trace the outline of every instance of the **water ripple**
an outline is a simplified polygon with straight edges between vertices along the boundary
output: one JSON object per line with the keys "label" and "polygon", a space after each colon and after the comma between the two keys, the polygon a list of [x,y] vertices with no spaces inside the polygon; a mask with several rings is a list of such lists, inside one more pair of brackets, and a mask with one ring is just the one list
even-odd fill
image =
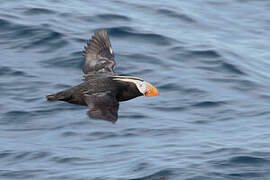
{"label": "water ripple", "polygon": [[173,171],[173,170],[168,169],[164,169],[162,170],[161,170],[152,174],[139,178],[133,179],[129,179],[132,180],[150,180],[148,179],[153,180],[167,180],[171,179],[169,177],[174,174]]}
{"label": "water ripple", "polygon": [[5,178],[6,180],[6,178],[10,179],[11,178],[20,179],[24,179],[35,178],[39,176],[40,174],[47,173],[47,171],[45,170],[37,169],[35,170],[17,170],[19,171],[13,170],[15,171],[9,170],[0,170],[0,177]]}
{"label": "water ripple", "polygon": [[226,102],[222,101],[217,102],[209,101],[203,101],[205,102],[201,102],[191,105],[194,107],[198,107],[202,108],[200,107],[205,108],[218,107],[222,105],[227,104]]}
{"label": "water ripple", "polygon": [[123,15],[115,14],[100,14],[95,17],[97,18],[101,21],[109,21],[107,20],[112,21],[119,21],[117,20],[125,21],[129,21],[130,23],[131,19],[128,17]]}
{"label": "water ripple", "polygon": [[31,8],[24,11],[25,16],[26,15],[46,15],[52,14],[56,13],[52,10],[47,9],[43,8]]}
{"label": "water ripple", "polygon": [[64,69],[68,68],[72,68],[81,69],[83,65],[84,61],[83,57],[81,52],[75,52],[71,54],[70,54],[67,56],[60,56],[49,59],[42,60],[41,63],[44,67],[51,67],[64,68]]}
{"label": "water ripple", "polygon": [[124,26],[120,27],[108,28],[108,31],[111,36],[117,37],[121,37],[122,39],[126,38],[130,38],[134,40],[135,41],[141,41],[149,43],[151,43],[162,46],[171,44],[172,39],[169,38],[158,34],[150,33],[143,33],[137,32],[132,28]]}
{"label": "water ripple", "polygon": [[174,11],[167,9],[158,9],[157,12],[157,14],[163,14],[171,18],[175,18],[175,19],[180,20],[191,23],[197,22],[195,20],[188,16],[184,14],[180,14],[178,11],[178,13]]}
{"label": "water ripple", "polygon": [[6,66],[2,66],[1,68],[0,66],[0,76],[14,76],[12,77],[17,76],[26,76],[28,75],[24,72],[19,70],[14,70],[11,68]]}

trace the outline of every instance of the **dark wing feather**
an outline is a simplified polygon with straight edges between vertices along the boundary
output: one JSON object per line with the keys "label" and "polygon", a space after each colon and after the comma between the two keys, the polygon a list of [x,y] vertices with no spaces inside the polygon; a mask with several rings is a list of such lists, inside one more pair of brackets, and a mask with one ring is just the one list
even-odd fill
{"label": "dark wing feather", "polygon": [[86,74],[90,74],[105,73],[114,74],[114,73],[113,69],[115,65],[114,56],[111,45],[108,35],[106,31],[102,30],[103,31],[97,31],[92,37],[92,38],[87,44],[84,49],[83,54],[85,57],[85,63],[83,67],[83,72]]}
{"label": "dark wing feather", "polygon": [[105,91],[107,92],[101,92],[89,95],[87,94],[84,95],[84,99],[87,104],[89,108],[88,114],[89,116],[90,117],[94,119],[101,119],[110,121],[114,122],[117,121],[118,117],[119,102],[116,99],[115,95],[109,91]]}

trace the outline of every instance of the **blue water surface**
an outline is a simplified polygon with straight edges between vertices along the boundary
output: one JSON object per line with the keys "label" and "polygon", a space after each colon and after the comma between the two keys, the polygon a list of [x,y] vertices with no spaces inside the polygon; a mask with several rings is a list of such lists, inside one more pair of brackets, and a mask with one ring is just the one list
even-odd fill
{"label": "blue water surface", "polygon": [[[136,1],[43,0],[39,1],[27,0],[18,1],[4,0],[0,4],[0,172],[0,179],[28,179],[115,180],[263,180],[270,180],[270,92],[270,2],[265,0],[256,1],[242,0]],[[121,75],[130,75],[140,77],[153,84],[160,90],[160,96],[152,98],[140,97],[120,104],[119,120],[114,124],[106,121],[89,119],[86,113],[89,108],[62,102],[48,103],[45,96],[80,83],[83,75],[81,68],[84,62],[81,52],[88,39],[97,29],[106,29],[110,36],[117,63],[116,72]]]}

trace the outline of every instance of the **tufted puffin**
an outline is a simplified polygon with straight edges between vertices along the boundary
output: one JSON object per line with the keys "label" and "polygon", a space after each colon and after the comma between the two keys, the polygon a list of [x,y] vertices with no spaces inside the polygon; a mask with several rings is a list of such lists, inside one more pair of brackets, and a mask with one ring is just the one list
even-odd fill
{"label": "tufted puffin", "polygon": [[156,96],[160,93],[158,91],[154,86],[140,78],[129,76],[118,76],[114,71],[115,62],[114,55],[108,35],[105,30],[96,31],[95,33],[84,48],[83,53],[85,58],[85,62],[82,69],[84,74],[83,82],[78,85],[54,94],[48,95],[46,97],[48,101],[65,101],[74,104],[84,105],[89,107],[88,114],[90,118],[97,119],[101,119],[115,122],[118,118],[119,101],[126,101],[143,95],[147,97]]}

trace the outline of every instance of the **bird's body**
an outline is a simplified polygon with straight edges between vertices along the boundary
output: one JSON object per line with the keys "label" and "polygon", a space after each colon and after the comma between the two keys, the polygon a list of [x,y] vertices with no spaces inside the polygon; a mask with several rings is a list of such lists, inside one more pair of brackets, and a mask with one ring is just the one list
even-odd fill
{"label": "bird's body", "polygon": [[113,70],[115,64],[114,57],[107,32],[103,31],[99,31],[94,35],[85,48],[84,52],[83,52],[86,59],[85,63],[83,67],[83,72],[85,73],[84,80],[81,84],[60,92],[47,96],[47,101],[65,101],[73,104],[86,105],[90,108],[88,113],[91,118],[102,119],[116,121],[118,116],[119,101],[126,101],[142,95],[149,96],[153,96],[158,95],[158,91],[151,84],[146,82],[142,79],[136,77],[126,76],[117,76]]}
{"label": "bird's body", "polygon": [[121,78],[120,76],[102,76],[94,75],[96,76],[91,76],[91,78],[88,77],[84,82],[78,85],[52,95],[47,96],[47,99],[52,101],[53,100],[66,101],[73,104],[86,105],[88,104],[85,102],[84,95],[91,95],[96,93],[109,92],[115,94],[117,100],[120,101],[126,101],[142,95],[138,90],[134,84],[131,84],[127,82],[116,80],[116,79],[120,77]]}

